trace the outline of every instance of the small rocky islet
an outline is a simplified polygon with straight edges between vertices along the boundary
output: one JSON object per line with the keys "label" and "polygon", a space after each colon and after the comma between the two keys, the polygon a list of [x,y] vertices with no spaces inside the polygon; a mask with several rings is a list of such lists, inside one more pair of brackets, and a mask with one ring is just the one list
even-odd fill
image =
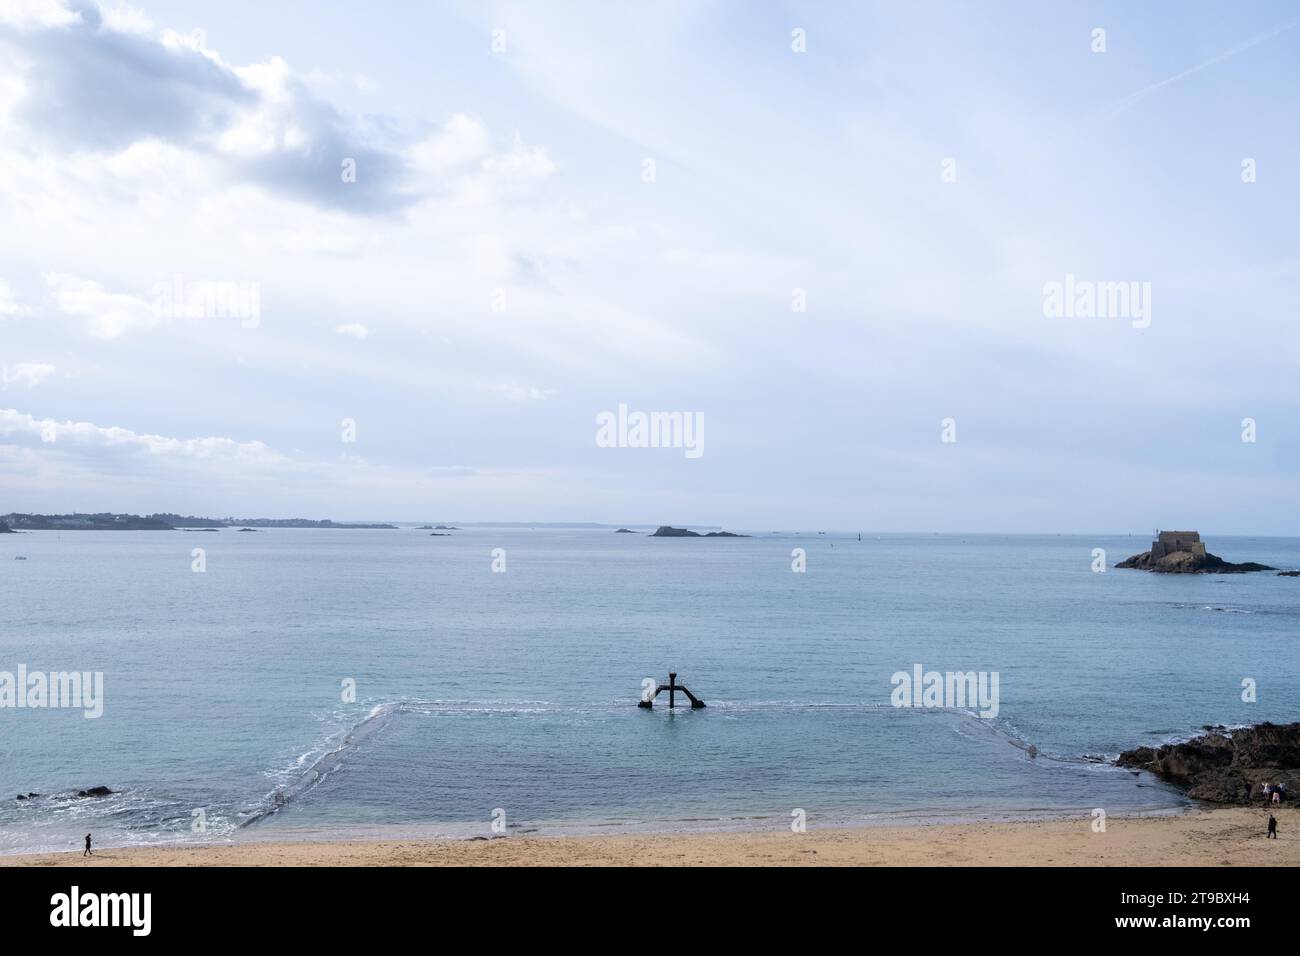
{"label": "small rocky islet", "polygon": [[1150,550],[1130,557],[1116,564],[1116,568],[1144,570],[1159,573],[1197,573],[1208,574],[1231,573],[1248,573],[1262,571],[1276,571],[1276,568],[1254,562],[1232,563],[1208,552],[1197,531],[1158,531]]}
{"label": "small rocky islet", "polygon": [[683,528],[678,528],[670,526],[660,526],[650,537],[711,537],[742,538],[751,536],[724,531],[714,531],[703,534]]}

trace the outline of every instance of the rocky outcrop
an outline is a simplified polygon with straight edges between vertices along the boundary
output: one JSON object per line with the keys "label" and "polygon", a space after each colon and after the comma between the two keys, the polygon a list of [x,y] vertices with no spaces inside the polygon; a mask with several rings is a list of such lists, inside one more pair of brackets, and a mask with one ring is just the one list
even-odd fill
{"label": "rocky outcrop", "polygon": [[625,528],[619,528],[613,533],[622,534],[636,534],[640,532],[638,532]]}
{"label": "rocky outcrop", "polygon": [[15,533],[4,521],[0,521],[0,533]]}
{"label": "rocky outcrop", "polygon": [[1165,745],[1158,748],[1140,747],[1123,753],[1115,760],[1118,766],[1148,771],[1161,779],[1185,789],[1191,798],[1216,803],[1237,804],[1263,800],[1263,785],[1285,784],[1289,799],[1300,797],[1300,723],[1281,725],[1263,723],[1253,727],[1234,730],[1215,728],[1203,735],[1183,743]]}
{"label": "rocky outcrop", "polygon": [[1266,565],[1250,562],[1237,564],[1225,561],[1221,558],[1210,553],[1196,554],[1186,551],[1177,551],[1153,558],[1151,550],[1129,558],[1116,564],[1116,568],[1129,568],[1164,573],[1242,573],[1277,570]]}
{"label": "rocky outcrop", "polygon": [[1131,557],[1117,564],[1116,568],[1131,568],[1166,573],[1244,573],[1277,569],[1251,562],[1234,564],[1208,552],[1197,531],[1158,531],[1149,551]]}
{"label": "rocky outcrop", "polygon": [[114,792],[109,788],[105,786],[97,786],[76,792],[78,797],[97,797],[110,795]]}
{"label": "rocky outcrop", "polygon": [[748,537],[750,536],[723,531],[709,532],[703,535],[687,529],[668,526],[661,526],[650,536],[659,537]]}

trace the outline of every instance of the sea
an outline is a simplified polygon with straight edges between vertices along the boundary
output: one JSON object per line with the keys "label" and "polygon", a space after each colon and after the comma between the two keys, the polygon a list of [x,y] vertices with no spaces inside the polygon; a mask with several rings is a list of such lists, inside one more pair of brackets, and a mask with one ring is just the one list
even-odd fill
{"label": "sea", "polygon": [[[1120,750],[1192,738],[1205,726],[1295,721],[1300,710],[1300,579],[1273,574],[1163,575],[1114,568],[1115,562],[1149,547],[1149,536],[883,534],[756,529],[748,537],[661,538],[604,528],[462,527],[438,535],[409,526],[390,530],[46,531],[0,536],[0,672],[102,674],[102,699],[89,706],[0,706],[0,854],[76,849],[89,831],[98,846],[261,840],[758,830],[1050,818],[1077,819],[1186,812],[1189,799],[1154,778],[1112,765]],[[1300,538],[1207,537],[1209,550],[1229,560],[1300,568]],[[899,690],[917,670],[996,678],[996,706]],[[670,672],[707,706],[637,705]],[[108,796],[78,797],[91,786],[111,789]]]}

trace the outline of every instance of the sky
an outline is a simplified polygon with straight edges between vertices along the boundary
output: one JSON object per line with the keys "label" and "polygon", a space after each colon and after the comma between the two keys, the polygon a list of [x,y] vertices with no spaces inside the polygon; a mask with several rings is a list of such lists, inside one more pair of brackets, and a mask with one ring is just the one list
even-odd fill
{"label": "sky", "polygon": [[[0,0],[0,513],[94,511],[378,520],[593,521],[783,530],[1122,533],[1169,526],[1222,534],[1300,534],[1294,476],[1300,464],[1295,222],[1300,194],[1300,12],[1291,2],[1227,3],[502,3],[143,2]],[[700,426],[699,453],[598,441],[598,418],[625,405],[630,412],[679,412]],[[1095,290],[1107,307],[1052,309],[1050,289]]]}

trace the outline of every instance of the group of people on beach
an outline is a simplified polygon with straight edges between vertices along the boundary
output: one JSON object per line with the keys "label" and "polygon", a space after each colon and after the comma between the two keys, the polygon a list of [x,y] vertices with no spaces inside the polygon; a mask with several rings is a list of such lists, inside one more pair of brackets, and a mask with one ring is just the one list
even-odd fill
{"label": "group of people on beach", "polygon": [[[1261,790],[1265,803],[1279,804],[1285,801],[1287,793],[1286,783],[1280,781],[1275,784],[1261,783]],[[1277,820],[1270,814],[1267,827],[1267,838],[1277,839]]]}
{"label": "group of people on beach", "polygon": [[1266,803],[1282,803],[1286,798],[1286,785],[1282,781],[1276,784],[1262,783],[1261,786],[1263,796]]}

